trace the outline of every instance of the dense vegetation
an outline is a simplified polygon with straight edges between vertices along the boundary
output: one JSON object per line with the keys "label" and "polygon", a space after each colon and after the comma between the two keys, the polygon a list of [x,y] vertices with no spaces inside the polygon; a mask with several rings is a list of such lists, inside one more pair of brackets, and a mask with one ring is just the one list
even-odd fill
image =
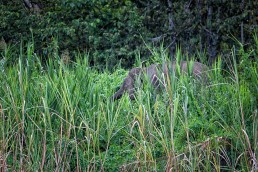
{"label": "dense vegetation", "polygon": [[[227,76],[222,76],[221,61],[219,61],[209,73],[211,78],[207,85],[199,85],[192,79],[183,75],[176,77],[172,75],[163,92],[155,95],[147,81],[142,88],[137,89],[137,99],[131,102],[127,95],[117,102],[110,102],[110,97],[121,82],[126,74],[125,70],[119,68],[112,74],[107,71],[100,73],[94,68],[89,66],[89,55],[82,58],[78,55],[75,62],[66,65],[62,59],[50,60],[43,66],[34,52],[34,44],[27,44],[25,53],[22,46],[20,57],[17,64],[11,67],[2,63],[0,70],[0,112],[1,116],[0,125],[0,169],[8,169],[12,171],[94,171],[170,171],[233,171],[257,171],[257,140],[258,132],[257,103],[257,83],[258,79],[257,66],[257,58],[254,62],[249,60],[250,56],[257,56],[258,42],[256,38],[256,49],[245,52],[242,46],[237,54],[233,48]],[[184,58],[179,49],[176,54],[178,58]],[[236,65],[236,57],[241,58],[241,65]],[[5,58],[11,56],[12,52],[5,51]],[[159,54],[159,59],[165,59],[164,54]]]}
{"label": "dense vegetation", "polygon": [[[86,52],[90,54],[89,59],[90,64],[102,68],[112,69],[115,65],[122,64],[123,67],[132,67],[138,54],[147,60],[151,55],[145,44],[164,45],[169,51],[172,58],[175,53],[176,45],[180,44],[183,52],[191,55],[199,53],[206,54],[205,60],[212,62],[220,55],[226,59],[230,54],[230,49],[235,43],[235,38],[241,42],[245,49],[247,49],[254,45],[252,34],[257,32],[257,1],[248,0],[212,0],[187,1],[177,0],[155,0],[151,1],[147,0],[125,0],[121,1],[113,0],[57,0],[53,1],[47,0],[1,0],[0,5],[0,39],[2,36],[7,44],[19,46],[21,40],[28,41],[34,37],[35,45],[35,53],[42,57],[43,61],[56,56],[56,54],[69,53],[70,57],[74,60],[77,51]],[[17,56],[14,56],[10,62],[17,61]]]}
{"label": "dense vegetation", "polygon": [[[258,69],[257,2],[249,0],[234,1],[216,0],[183,1],[179,0],[155,0],[151,1],[143,0],[54,0],[1,0],[0,5],[0,154],[0,171],[207,171],[258,171],[257,157],[258,129],[257,105],[258,101]],[[159,92],[154,91],[150,83],[143,81],[143,85],[136,88],[136,100],[132,102],[126,94],[119,100],[114,102],[110,99],[128,72],[124,68],[135,66],[145,66],[152,63],[160,63],[171,59],[178,60],[194,59],[209,65],[209,81],[205,84],[201,84],[192,77],[170,73],[163,90]]]}

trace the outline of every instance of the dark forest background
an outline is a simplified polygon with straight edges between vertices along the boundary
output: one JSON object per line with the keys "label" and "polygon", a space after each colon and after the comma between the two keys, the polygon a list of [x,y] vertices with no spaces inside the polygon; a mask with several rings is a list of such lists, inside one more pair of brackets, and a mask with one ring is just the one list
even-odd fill
{"label": "dark forest background", "polygon": [[[211,64],[218,56],[222,56],[225,60],[234,44],[238,42],[246,49],[253,45],[253,37],[257,32],[257,0],[155,0],[151,1],[147,0],[63,0],[1,0],[0,5],[0,35],[1,41],[0,48],[2,51],[7,44],[9,48],[13,48],[12,52],[18,54],[20,50],[13,47],[19,47],[22,42],[34,41],[35,51],[44,61],[56,55],[68,55],[73,61],[77,52],[89,53],[90,60],[90,64],[95,66],[112,68],[116,65],[120,64],[124,67],[131,67],[135,62],[137,54],[144,59],[151,57],[152,55],[147,46],[165,47],[172,58],[178,45],[183,52],[190,55],[203,54],[207,57],[206,61]],[[12,56],[11,62],[15,61],[18,56]]]}

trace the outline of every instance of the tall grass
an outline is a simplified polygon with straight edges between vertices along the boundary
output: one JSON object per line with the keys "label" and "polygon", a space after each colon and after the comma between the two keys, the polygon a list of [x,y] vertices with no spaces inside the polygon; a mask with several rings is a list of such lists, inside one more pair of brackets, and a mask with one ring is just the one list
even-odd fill
{"label": "tall grass", "polygon": [[[0,78],[1,85],[0,90],[0,171],[132,171],[257,171],[257,138],[258,134],[257,101],[257,60],[249,61],[251,56],[257,57],[258,42],[256,38],[256,49],[245,52],[241,45],[239,52],[232,49],[230,70],[224,71],[220,68],[221,61],[217,62],[209,72],[210,78],[208,83],[203,85],[184,75],[176,75],[172,72],[168,78],[160,77],[167,81],[163,92],[156,93],[148,82],[136,90],[137,96],[135,101],[130,101],[126,94],[119,101],[111,102],[110,98],[125,76],[127,71],[119,68],[112,74],[107,71],[101,73],[88,65],[87,57],[78,57],[74,63],[66,64],[57,56],[43,65],[35,54],[33,44],[28,44],[25,53],[22,46],[18,63],[11,65],[1,65]],[[1,63],[10,58],[11,51],[5,50]],[[185,58],[178,50],[176,59]],[[235,62],[237,58],[241,60],[240,65]],[[161,60],[168,57],[160,57]]]}

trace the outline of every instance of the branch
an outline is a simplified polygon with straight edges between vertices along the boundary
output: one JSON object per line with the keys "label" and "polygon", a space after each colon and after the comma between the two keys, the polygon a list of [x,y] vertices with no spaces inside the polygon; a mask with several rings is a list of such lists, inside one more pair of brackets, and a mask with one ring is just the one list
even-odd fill
{"label": "branch", "polygon": [[30,10],[32,12],[36,14],[38,14],[42,11],[41,10],[38,5],[39,4],[33,3],[31,3],[30,0],[22,0],[26,8]]}
{"label": "branch", "polygon": [[31,2],[29,1],[31,0],[23,0],[23,2],[26,8],[31,9],[33,7]]}
{"label": "branch", "polygon": [[157,42],[161,40],[165,37],[167,36],[167,34],[163,34],[163,35],[157,37],[151,38],[148,39],[153,42]]}
{"label": "branch", "polygon": [[168,16],[169,24],[169,28],[167,29],[172,30],[173,30],[175,25],[174,24],[173,20],[172,17],[173,19],[172,14],[172,1],[170,0],[166,1],[168,2],[169,12]]}

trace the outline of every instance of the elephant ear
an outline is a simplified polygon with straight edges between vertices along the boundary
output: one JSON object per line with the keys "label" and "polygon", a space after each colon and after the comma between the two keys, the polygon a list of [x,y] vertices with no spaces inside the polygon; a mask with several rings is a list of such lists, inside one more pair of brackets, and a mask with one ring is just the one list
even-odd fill
{"label": "elephant ear", "polygon": [[193,71],[195,78],[200,80],[204,82],[205,83],[207,83],[208,79],[208,70],[209,70],[208,66],[205,65],[201,63],[197,62],[195,62],[194,65]]}
{"label": "elephant ear", "polygon": [[133,78],[134,79],[141,74],[141,73],[143,69],[141,68],[135,68],[131,69],[128,75],[129,76]]}

